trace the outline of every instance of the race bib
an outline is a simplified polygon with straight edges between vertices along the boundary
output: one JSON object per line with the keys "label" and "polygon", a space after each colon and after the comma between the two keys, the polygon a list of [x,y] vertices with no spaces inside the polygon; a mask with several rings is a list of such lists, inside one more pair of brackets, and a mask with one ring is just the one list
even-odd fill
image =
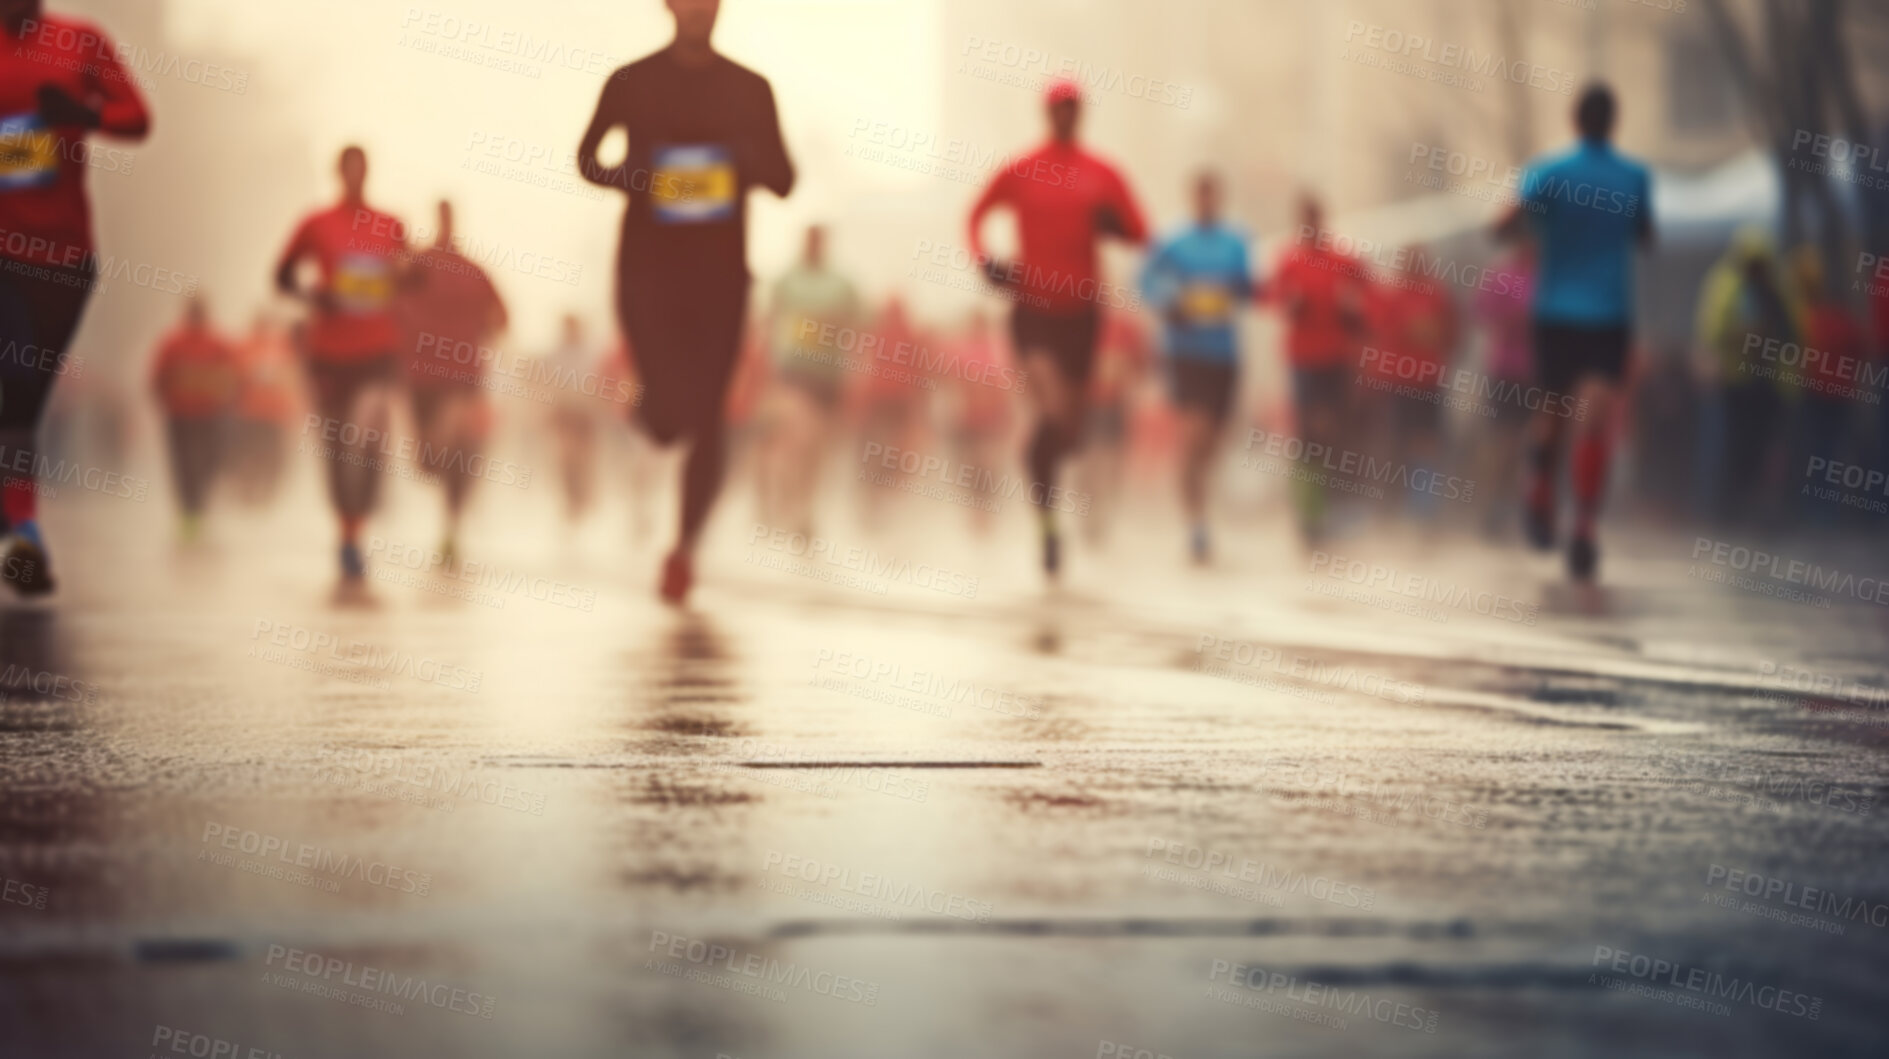
{"label": "race bib", "polygon": [[1184,318],[1198,326],[1217,325],[1227,322],[1232,314],[1232,298],[1224,286],[1217,283],[1195,282],[1187,285],[1181,292],[1180,305]]}
{"label": "race bib", "polygon": [[59,166],[59,139],[56,133],[46,129],[37,113],[28,113],[0,119],[0,192],[47,186],[56,179]]}
{"label": "race bib", "polygon": [[373,254],[351,253],[342,256],[337,263],[332,280],[332,292],[341,311],[353,315],[373,314],[386,310],[392,301],[393,287],[391,266],[385,258]]}
{"label": "race bib", "polygon": [[667,224],[694,224],[722,221],[733,218],[737,196],[737,179],[734,165],[727,150],[717,144],[660,147],[653,154],[650,196],[655,220]]}

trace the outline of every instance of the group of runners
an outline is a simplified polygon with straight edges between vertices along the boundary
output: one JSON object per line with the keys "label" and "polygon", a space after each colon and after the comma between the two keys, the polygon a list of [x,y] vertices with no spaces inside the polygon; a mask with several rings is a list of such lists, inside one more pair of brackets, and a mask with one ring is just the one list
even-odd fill
{"label": "group of runners", "polygon": [[[1298,238],[1262,276],[1243,234],[1225,218],[1222,179],[1205,171],[1192,184],[1192,217],[1156,239],[1124,173],[1083,144],[1081,88],[1059,81],[1046,92],[1047,140],[1000,169],[969,210],[969,240],[987,282],[1009,302],[1009,341],[1032,415],[1022,447],[1043,569],[1053,579],[1066,563],[1058,500],[1064,468],[1095,432],[1120,432],[1120,363],[1097,350],[1133,350],[1132,322],[1102,311],[1103,243],[1143,248],[1140,295],[1159,322],[1161,362],[1178,421],[1179,481],[1190,555],[1204,563],[1212,555],[1208,493],[1216,445],[1238,401],[1242,307],[1265,302],[1282,312],[1296,436],[1332,448],[1360,435],[1355,397],[1364,349],[1375,340],[1390,354],[1449,359],[1456,341],[1452,301],[1415,265],[1387,298],[1359,263],[1333,249],[1319,203],[1303,199]],[[729,463],[727,411],[748,331],[747,196],[755,188],[786,197],[796,183],[769,82],[713,49],[717,0],[667,0],[676,25],[671,44],[611,75],[577,152],[582,178],[625,196],[614,305],[638,399],[621,407],[654,444],[683,446],[678,527],[657,579],[665,601],[685,601],[695,580],[695,554]],[[340,200],[297,224],[275,269],[277,289],[306,306],[295,340],[319,422],[344,584],[363,579],[362,531],[376,501],[395,400],[407,393],[417,436],[402,446],[439,475],[447,490],[442,552],[450,557],[490,410],[457,351],[489,345],[507,325],[506,307],[484,271],[454,249],[454,214],[443,202],[429,247],[417,248],[402,221],[369,205],[366,153],[350,146],[339,156]],[[141,138],[151,123],[131,77],[108,60],[112,50],[96,27],[42,14],[38,0],[0,0],[0,116],[0,311],[8,341],[54,351],[53,358],[8,357],[0,398],[0,445],[5,445],[5,579],[24,594],[51,590],[49,555],[34,512],[33,432],[90,290],[91,235],[82,162],[62,146],[94,134]],[[1574,503],[1567,558],[1576,577],[1593,577],[1615,399],[1631,343],[1633,255],[1652,238],[1647,169],[1613,151],[1614,96],[1597,85],[1579,99],[1576,148],[1530,166],[1519,205],[1495,234],[1529,243],[1539,271],[1526,319],[1506,319],[1499,345],[1508,365],[1595,406],[1580,422],[1538,413],[1528,428],[1527,526],[1535,544],[1557,543],[1559,463],[1571,447]],[[868,315],[858,290],[829,266],[826,232],[812,229],[796,267],[774,284],[764,328],[778,368],[761,510],[784,526],[806,525],[842,381],[818,336],[857,326],[894,341],[914,328],[898,301]],[[211,335],[197,306],[166,343],[153,379],[172,412],[171,436],[185,511],[200,511],[206,432],[192,421],[239,400],[250,356]],[[986,463],[1006,398],[975,386],[960,397],[958,443]],[[996,365],[1005,359],[987,315],[952,340],[955,354]],[[1392,439],[1422,462],[1436,415],[1412,405]],[[558,419],[569,481],[587,478],[583,416]],[[984,222],[1001,211],[1013,216],[1019,240],[1014,261],[989,253]],[[1323,489],[1306,485],[1298,504],[1308,535],[1323,531]],[[901,382],[867,399],[867,424],[898,414]],[[1633,198],[1639,208],[1621,213],[1595,209],[1595,188]],[[599,148],[618,129],[628,138],[625,158],[607,164]],[[583,357],[574,320],[563,344]],[[59,54],[79,39],[84,62]]]}

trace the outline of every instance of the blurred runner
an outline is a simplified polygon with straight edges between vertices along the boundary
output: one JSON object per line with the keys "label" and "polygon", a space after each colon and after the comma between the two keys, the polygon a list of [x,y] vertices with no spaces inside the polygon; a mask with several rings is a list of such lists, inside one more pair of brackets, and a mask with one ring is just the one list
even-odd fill
{"label": "blurred runner", "polygon": [[[953,398],[950,430],[954,453],[961,466],[993,470],[1001,464],[1011,422],[1011,389],[1027,387],[1027,381],[1019,378],[988,315],[980,309],[972,312],[964,331],[949,345],[947,361],[957,366],[949,381]],[[971,517],[973,531],[981,536],[987,533],[992,521],[992,506],[973,503]]]}
{"label": "blurred runner", "polygon": [[[1584,89],[1574,115],[1581,143],[1569,152],[1530,163],[1522,183],[1522,201],[1498,224],[1498,237],[1511,239],[1531,230],[1539,243],[1540,271],[1533,309],[1538,379],[1550,391],[1573,395],[1587,406],[1587,417],[1578,424],[1572,464],[1576,519],[1568,553],[1569,572],[1576,580],[1592,580],[1597,568],[1596,521],[1605,490],[1619,387],[1625,378],[1632,338],[1634,250],[1651,246],[1654,237],[1650,171],[1616,152],[1611,144],[1618,109],[1613,91],[1601,83]],[[1562,417],[1544,410],[1535,414],[1531,442],[1531,480],[1525,508],[1530,541],[1541,549],[1553,548],[1556,534],[1556,485],[1566,424]]]}
{"label": "blurred runner", "polygon": [[[1788,468],[1791,478],[1802,478],[1813,459],[1850,462],[1850,442],[1859,393],[1859,376],[1869,357],[1863,328],[1843,299],[1832,295],[1819,249],[1813,245],[1803,245],[1790,258],[1790,301],[1799,308],[1805,350],[1804,384],[1793,433],[1793,459]],[[1813,522],[1826,525],[1834,521],[1839,506],[1813,497],[1807,487],[1799,485],[1804,507]]]}
{"label": "blurred runner", "polygon": [[[1280,307],[1286,323],[1286,351],[1299,439],[1307,445],[1318,444],[1334,451],[1342,446],[1350,403],[1351,373],[1359,361],[1367,332],[1367,316],[1371,295],[1370,281],[1361,262],[1334,249],[1334,234],[1325,229],[1323,206],[1309,193],[1300,200],[1298,240],[1280,256],[1268,289],[1268,300]],[[1294,478],[1289,483],[1305,542],[1314,544],[1327,534],[1328,494],[1324,486],[1310,479]]]}
{"label": "blurred runner", "polygon": [[[927,387],[933,384],[931,377],[919,373],[916,361],[923,339],[909,316],[901,295],[889,294],[871,328],[871,339],[857,356],[865,368],[857,388],[859,408],[860,454],[876,443],[888,450],[910,451],[919,449]],[[882,525],[885,507],[912,477],[903,470],[874,466],[873,473],[878,482],[893,481],[892,485],[865,483],[865,523],[875,529]]]}
{"label": "blurred runner", "polygon": [[1077,496],[1053,498],[1058,507],[1067,511],[1072,501],[1084,518],[1085,539],[1097,546],[1106,540],[1123,487],[1130,443],[1131,403],[1147,377],[1153,356],[1151,339],[1135,314],[1109,308],[1102,311],[1101,334],[1096,348],[1095,367],[1084,399],[1088,410],[1086,440],[1075,469]]}
{"label": "blurred runner", "polygon": [[[1440,472],[1443,452],[1444,373],[1452,364],[1460,335],[1460,321],[1454,299],[1444,285],[1430,278],[1429,256],[1423,246],[1411,245],[1403,251],[1404,268],[1377,293],[1379,321],[1375,337],[1381,347],[1369,366],[1393,398],[1390,402],[1391,457],[1409,468],[1412,476],[1423,470],[1426,480]],[[1407,493],[1411,513],[1424,520],[1434,519],[1439,496],[1428,489],[1412,489]]]}
{"label": "blurred runner", "polygon": [[149,132],[150,117],[133,78],[118,61],[118,48],[95,26],[81,19],[43,15],[41,0],[0,0],[0,229],[8,237],[0,241],[0,337],[7,352],[0,360],[0,553],[0,577],[23,596],[45,595],[55,588],[43,533],[37,519],[38,428],[53,386],[93,290],[97,269],[86,180],[85,139],[94,132],[139,141]]}
{"label": "blurred runner", "polygon": [[1737,232],[1731,245],[1703,279],[1697,314],[1698,341],[1710,353],[1715,383],[1708,392],[1702,419],[1698,470],[1706,515],[1720,522],[1744,521],[1769,509],[1767,483],[1774,486],[1781,468],[1773,458],[1785,425],[1786,384],[1762,358],[1747,354],[1748,342],[1796,342],[1799,324],[1787,294],[1771,239],[1762,229],[1751,225]]}
{"label": "blurred runner", "polygon": [[229,471],[239,499],[248,504],[262,504],[274,497],[284,465],[286,433],[298,410],[297,372],[292,347],[280,327],[264,312],[255,315],[249,334],[236,345],[242,376],[235,416],[229,432]]}
{"label": "blurred runner", "polygon": [[[716,52],[711,43],[719,0],[666,0],[677,30],[670,46],[620,69],[610,78],[578,151],[580,170],[592,184],[624,190],[628,197],[619,262],[618,311],[646,392],[638,419],[658,443],[688,442],[678,540],[663,566],[660,595],[675,605],[684,601],[693,582],[693,554],[724,475],[723,407],[741,343],[751,281],[745,261],[746,193],[758,185],[785,197],[795,183],[768,81]],[[606,167],[596,156],[606,134],[621,127],[628,137],[627,158]]]}
{"label": "blurred runner", "polygon": [[[566,523],[577,523],[587,514],[593,501],[598,443],[598,416],[607,406],[572,387],[560,387],[554,392],[549,415],[557,452]],[[562,317],[559,342],[545,358],[550,378],[582,377],[583,373],[605,368],[601,357],[593,350],[585,334],[582,319],[574,313]]]}
{"label": "blurred runner", "polygon": [[843,396],[846,364],[836,336],[838,328],[855,328],[861,323],[861,302],[853,283],[827,264],[825,230],[818,225],[807,228],[801,260],[774,283],[768,317],[768,328],[776,386],[770,396],[758,475],[761,521],[793,528],[809,536],[819,476]]}
{"label": "blurred runner", "polygon": [[[276,285],[281,292],[308,303],[310,317],[301,333],[319,427],[312,441],[327,463],[330,497],[340,525],[340,568],[343,588],[356,591],[364,584],[365,564],[359,536],[379,497],[394,388],[399,378],[400,326],[393,312],[395,292],[406,254],[404,229],[400,221],[367,205],[364,190],[369,165],[363,149],[350,145],[339,155],[338,172],[344,189],[338,204],[307,216],[296,228],[276,265]],[[305,284],[299,273],[308,261],[319,269],[313,285]]]}
{"label": "blurred runner", "polygon": [[1165,322],[1166,365],[1171,399],[1180,417],[1183,508],[1190,523],[1189,550],[1194,562],[1205,565],[1212,555],[1207,518],[1207,485],[1214,452],[1238,391],[1240,361],[1235,317],[1241,305],[1254,299],[1256,285],[1249,261],[1246,238],[1221,220],[1223,194],[1218,175],[1206,172],[1197,177],[1193,188],[1194,222],[1167,238],[1152,254],[1141,277],[1144,296]]}
{"label": "blurred runner", "polygon": [[[1482,531],[1491,539],[1501,536],[1518,508],[1523,435],[1531,416],[1527,395],[1534,383],[1530,334],[1534,278],[1534,256],[1532,244],[1522,243],[1515,247],[1480,287],[1474,299],[1474,313],[1486,341],[1482,372],[1495,393],[1516,395],[1493,403],[1494,417],[1478,419],[1471,443],[1474,454],[1473,480],[1484,485]],[[1562,396],[1541,394],[1544,403]]]}
{"label": "blurred runner", "polygon": [[[1077,145],[1082,90],[1073,81],[1059,80],[1050,85],[1046,98],[1051,140],[1002,169],[974,205],[969,220],[970,248],[992,282],[1014,294],[1012,335],[1019,360],[1028,375],[1039,418],[1026,454],[1034,501],[1039,507],[1044,571],[1053,579],[1060,569],[1060,541],[1053,513],[1061,498],[1056,487],[1058,464],[1081,449],[1086,421],[1086,400],[1100,328],[1098,242],[1108,236],[1139,245],[1148,238],[1143,216],[1130,189],[1113,165]],[[1000,207],[1009,207],[1015,216],[1021,244],[1018,262],[997,262],[986,252],[981,229],[987,214]]]}
{"label": "blurred runner", "polygon": [[172,480],[180,511],[180,536],[188,543],[198,538],[209,491],[220,467],[227,440],[227,428],[242,387],[241,358],[235,348],[213,328],[203,298],[194,296],[187,304],[184,320],[161,340],[151,370],[151,385],[165,416]]}
{"label": "blurred runner", "polygon": [[446,517],[439,553],[446,564],[456,561],[460,522],[491,421],[491,408],[482,385],[487,359],[483,352],[509,324],[507,309],[485,271],[454,249],[454,215],[451,203],[440,201],[434,246],[413,258],[397,306],[404,332],[405,368],[422,464],[439,477],[445,493]]}

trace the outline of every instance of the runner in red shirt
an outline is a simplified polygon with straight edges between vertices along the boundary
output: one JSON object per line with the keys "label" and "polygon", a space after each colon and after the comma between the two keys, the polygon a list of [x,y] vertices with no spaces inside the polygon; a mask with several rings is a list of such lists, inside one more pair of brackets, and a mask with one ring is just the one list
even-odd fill
{"label": "runner in red shirt", "polygon": [[235,416],[229,432],[229,468],[238,499],[247,504],[257,505],[273,497],[284,461],[284,436],[299,407],[298,383],[300,374],[287,336],[281,327],[267,315],[259,312],[254,318],[249,333],[235,346],[241,363],[242,383]]}
{"label": "runner in red shirt", "polygon": [[[1084,150],[1076,141],[1081,107],[1081,89],[1071,81],[1057,81],[1049,88],[1047,106],[1052,139],[1034,151],[1005,165],[976,202],[969,218],[970,246],[990,279],[1015,299],[1011,335],[1021,364],[1028,375],[1039,418],[1027,455],[1033,500],[1039,507],[1045,572],[1054,578],[1060,567],[1060,542],[1053,515],[1058,463],[1080,449],[1086,424],[1086,393],[1093,370],[1100,323],[1100,304],[1110,298],[1099,276],[1098,241],[1107,235],[1140,245],[1148,238],[1143,215],[1124,179],[1110,163]],[[1020,258],[1014,263],[995,262],[986,252],[981,229],[987,214],[1006,205],[1015,216],[1021,244]]]}
{"label": "runner in red shirt", "polygon": [[475,476],[472,471],[490,425],[491,412],[482,383],[486,359],[481,352],[508,324],[507,308],[486,273],[454,248],[453,210],[449,201],[438,204],[438,226],[434,246],[413,259],[398,303],[406,361],[406,372],[423,465],[440,477],[445,490],[446,522],[440,554],[448,565],[456,559],[458,530],[465,502]]}
{"label": "runner in red shirt", "polygon": [[22,595],[44,595],[54,588],[36,509],[37,428],[58,371],[82,317],[97,273],[89,205],[85,189],[86,137],[94,132],[137,141],[149,133],[150,117],[133,78],[116,59],[116,47],[92,23],[42,13],[41,0],[0,0],[0,350],[0,547],[0,577]]}
{"label": "runner in red shirt", "polygon": [[[1299,238],[1277,261],[1267,296],[1284,313],[1287,331],[1286,348],[1297,427],[1302,441],[1334,447],[1339,443],[1349,405],[1349,374],[1358,363],[1367,332],[1366,316],[1370,299],[1370,281],[1361,262],[1334,249],[1333,234],[1324,227],[1323,207],[1315,197],[1308,195],[1301,199]],[[1326,492],[1320,484],[1294,479],[1293,491],[1298,501],[1301,528],[1308,541],[1316,541],[1325,531]]]}
{"label": "runner in red shirt", "polygon": [[[367,206],[364,194],[368,165],[364,150],[352,145],[341,152],[338,169],[344,190],[339,204],[306,217],[296,228],[276,267],[277,289],[309,304],[309,319],[301,337],[316,409],[304,431],[327,462],[331,500],[339,519],[342,539],[340,562],[344,587],[358,588],[365,579],[365,562],[358,542],[363,523],[376,504],[387,455],[395,449],[387,432],[394,385],[401,369],[396,355],[402,335],[392,307],[406,257],[404,227],[396,218]],[[310,286],[298,275],[306,262],[318,267],[318,279]]]}
{"label": "runner in red shirt", "polygon": [[173,479],[181,515],[181,536],[189,542],[198,536],[209,489],[219,469],[225,445],[225,428],[241,389],[240,354],[211,324],[206,307],[201,298],[193,298],[188,304],[184,321],[161,340],[152,368],[151,383],[164,411]]}
{"label": "runner in red shirt", "polygon": [[[1376,337],[1380,348],[1369,358],[1368,369],[1389,399],[1392,453],[1411,468],[1437,472],[1442,454],[1444,372],[1450,367],[1460,335],[1459,315],[1453,298],[1440,282],[1428,278],[1429,258],[1421,246],[1408,246],[1404,252],[1404,268],[1379,290],[1380,323]],[[1421,518],[1435,515],[1435,495],[1424,489],[1410,492],[1413,511]]]}

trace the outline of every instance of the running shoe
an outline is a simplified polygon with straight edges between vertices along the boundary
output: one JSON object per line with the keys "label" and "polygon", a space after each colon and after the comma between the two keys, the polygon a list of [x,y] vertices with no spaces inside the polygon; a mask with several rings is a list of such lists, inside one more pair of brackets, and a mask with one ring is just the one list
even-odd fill
{"label": "running shoe", "polygon": [[1045,573],[1052,581],[1060,575],[1060,535],[1053,529],[1045,528],[1042,541],[1042,560]]}
{"label": "running shoe", "polygon": [[342,544],[339,557],[342,575],[345,581],[358,583],[365,579],[366,569],[364,557],[357,543],[350,541]]}
{"label": "running shoe", "polygon": [[664,562],[659,595],[667,603],[673,606],[681,606],[685,601],[692,587],[693,577],[692,560],[688,554],[679,549],[671,553]]}
{"label": "running shoe", "polygon": [[4,551],[0,561],[0,579],[11,585],[20,596],[28,598],[47,595],[55,589],[55,583],[51,576],[47,554],[42,544],[34,536],[24,532],[16,532],[4,539]]}
{"label": "running shoe", "polygon": [[1572,578],[1581,582],[1590,582],[1595,579],[1598,562],[1598,548],[1592,537],[1586,536],[1577,536],[1571,542],[1568,553],[1568,569]]}
{"label": "running shoe", "polygon": [[1551,506],[1530,503],[1524,506],[1525,535],[1531,546],[1540,551],[1551,551],[1555,546],[1555,524],[1554,513]]}

